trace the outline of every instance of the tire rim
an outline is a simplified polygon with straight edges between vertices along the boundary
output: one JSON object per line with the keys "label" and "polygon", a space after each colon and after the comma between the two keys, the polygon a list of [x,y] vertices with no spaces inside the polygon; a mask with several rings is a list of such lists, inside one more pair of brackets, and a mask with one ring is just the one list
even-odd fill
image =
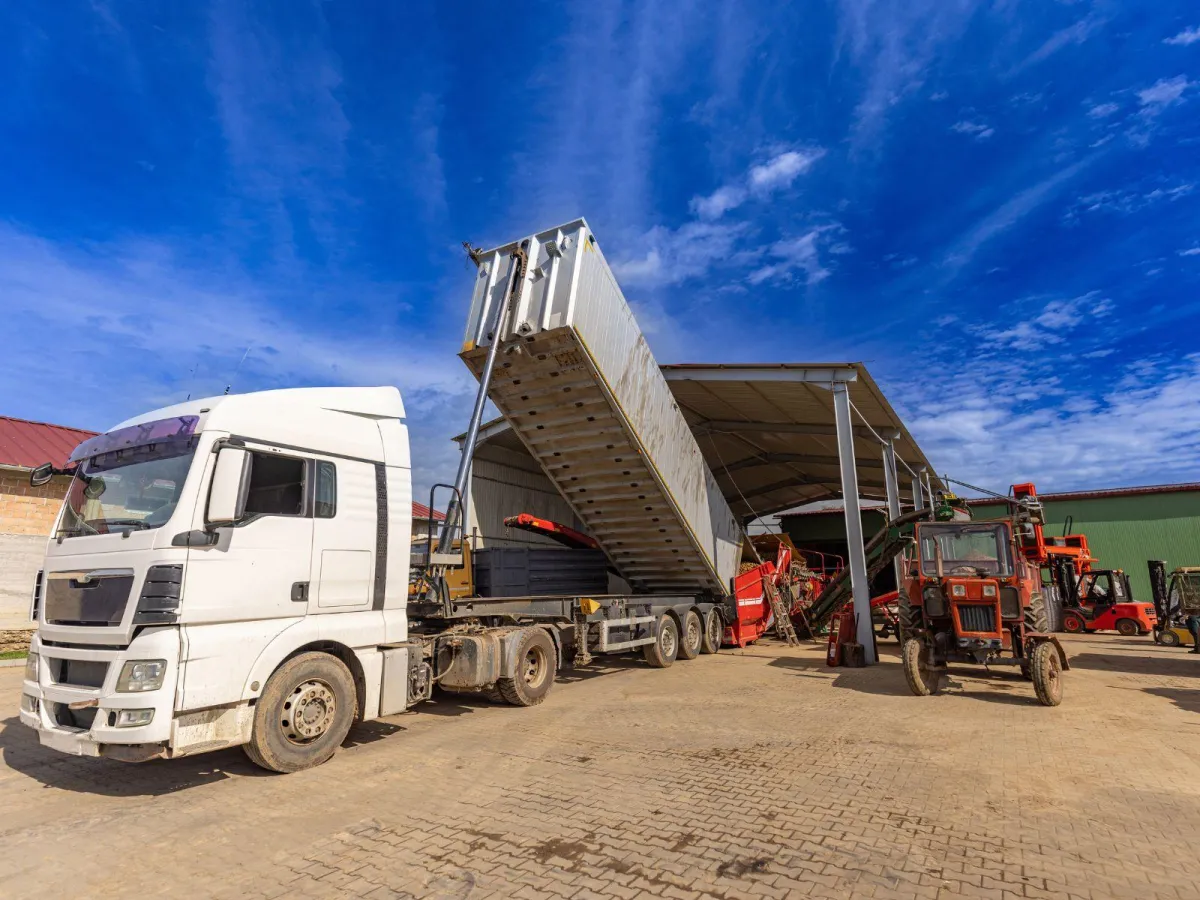
{"label": "tire rim", "polygon": [[547,667],[546,655],[541,647],[533,647],[526,653],[524,661],[524,680],[527,685],[534,688],[539,686],[544,678]]}
{"label": "tire rim", "polygon": [[687,641],[688,647],[694,650],[700,646],[701,640],[701,633],[699,621],[697,617],[693,617],[689,619],[687,629]]}
{"label": "tire rim", "polygon": [[675,655],[676,649],[676,636],[673,628],[668,627],[662,629],[660,640],[660,647],[662,652],[665,657],[670,658]]}
{"label": "tire rim", "polygon": [[292,744],[308,744],[318,739],[327,732],[336,714],[336,701],[332,688],[324,681],[313,679],[299,684],[285,701],[281,713],[280,722],[284,735]]}

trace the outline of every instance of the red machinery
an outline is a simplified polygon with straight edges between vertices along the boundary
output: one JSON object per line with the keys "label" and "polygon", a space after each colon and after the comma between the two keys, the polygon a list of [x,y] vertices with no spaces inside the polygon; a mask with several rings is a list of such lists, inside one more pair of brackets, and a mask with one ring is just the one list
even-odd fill
{"label": "red machinery", "polygon": [[528,513],[523,513],[518,515],[506,517],[503,521],[506,527],[514,528],[545,536],[573,549],[601,549],[599,542],[587,535],[556,522],[536,517]]}
{"label": "red machinery", "polygon": [[[774,617],[763,583],[769,579],[776,587],[780,587],[790,575],[792,556],[790,541],[778,540],[775,560],[768,560],[748,568],[733,579],[736,608],[736,616],[732,622],[728,622],[722,643],[744,647],[758,639],[774,625]],[[791,596],[790,591],[784,591],[783,596]]]}
{"label": "red machinery", "polygon": [[[1050,581],[1058,587],[1064,603],[1062,626],[1064,631],[1075,633],[1115,630],[1126,636],[1151,634],[1157,621],[1154,605],[1136,602],[1132,596],[1127,575],[1121,570],[1092,568],[1097,559],[1091,554],[1086,534],[1065,534],[1060,537],[1046,537],[1039,515],[1024,522],[1018,537],[1019,548],[1028,561],[1049,573]],[[1034,483],[1013,485],[1010,492],[1017,502],[1040,507]]]}

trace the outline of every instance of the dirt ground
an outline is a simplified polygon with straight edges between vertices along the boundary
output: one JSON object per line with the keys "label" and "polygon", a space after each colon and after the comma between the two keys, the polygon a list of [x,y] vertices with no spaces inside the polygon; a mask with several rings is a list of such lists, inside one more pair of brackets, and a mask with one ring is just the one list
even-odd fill
{"label": "dirt ground", "polygon": [[1200,895],[1194,876],[1200,810],[1200,657],[1113,635],[1066,639],[1072,662],[1061,708],[1037,707],[1030,684],[1013,675],[961,669],[941,697],[909,696],[891,642],[882,643],[883,664],[866,670],[826,669],[820,646],[789,649],[773,642],[655,670],[631,659],[583,673],[566,672],[545,704],[527,711],[446,697],[410,713],[356,728],[344,749],[322,768],[290,776],[262,774],[237,751],[137,766],[68,757],[42,748],[16,718],[22,669],[0,668],[0,811],[0,895],[7,897],[454,897],[704,898],[783,897],[1195,898]]}

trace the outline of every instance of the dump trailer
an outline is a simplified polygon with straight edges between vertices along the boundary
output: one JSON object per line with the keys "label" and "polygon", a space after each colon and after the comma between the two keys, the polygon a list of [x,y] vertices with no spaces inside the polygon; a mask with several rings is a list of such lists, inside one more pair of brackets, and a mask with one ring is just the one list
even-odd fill
{"label": "dump trailer", "polygon": [[[45,746],[65,753],[135,762],[240,746],[261,767],[287,773],[321,764],[336,751],[353,723],[401,712],[432,696],[434,686],[520,707],[542,702],[563,665],[587,666],[594,655],[638,650],[656,668],[719,649],[723,629],[737,612],[729,595],[740,535],[584,221],[476,257],[481,285],[505,285],[502,296],[478,287],[465,359],[482,378],[442,532],[414,565],[411,541],[412,460],[404,404],[396,388],[307,388],[213,397],[147,412],[79,445],[62,472],[47,463],[30,475],[35,485],[67,472],[74,477],[49,540],[30,608],[36,625],[21,690],[20,717]],[[491,559],[493,597],[462,589],[467,546],[462,497],[487,396],[495,398],[596,537],[606,557],[597,564],[596,548],[560,551],[587,554],[589,571],[602,573],[610,560],[634,587],[617,595],[554,589],[556,562],[537,555],[536,567],[514,579],[509,559]],[[514,584],[544,587],[544,593],[514,594]],[[489,322],[485,294],[499,303]]]}
{"label": "dump trailer", "polygon": [[472,252],[478,270],[462,357],[478,378],[483,376],[492,344],[500,342],[488,395],[627,582],[638,592],[708,593],[717,599],[728,595],[741,558],[743,530],[731,512],[586,220],[580,219],[490,250]]}

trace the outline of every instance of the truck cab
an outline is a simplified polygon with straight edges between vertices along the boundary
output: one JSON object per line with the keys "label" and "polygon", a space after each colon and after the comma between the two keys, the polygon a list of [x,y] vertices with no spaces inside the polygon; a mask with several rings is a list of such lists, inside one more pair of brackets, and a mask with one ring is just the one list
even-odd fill
{"label": "truck cab", "polygon": [[299,759],[333,752],[353,718],[370,719],[408,706],[412,658],[408,655],[406,608],[411,520],[411,468],[403,404],[395,388],[308,388],[209,398],[151,411],[83,443],[71,455],[75,474],[47,547],[31,610],[37,627],[27,662],[20,716],[45,745],[73,754],[134,760],[177,756],[250,742],[261,700],[279,669],[300,659],[324,658],[295,690],[291,705],[297,714],[277,724],[281,744],[273,750],[285,771]]}

